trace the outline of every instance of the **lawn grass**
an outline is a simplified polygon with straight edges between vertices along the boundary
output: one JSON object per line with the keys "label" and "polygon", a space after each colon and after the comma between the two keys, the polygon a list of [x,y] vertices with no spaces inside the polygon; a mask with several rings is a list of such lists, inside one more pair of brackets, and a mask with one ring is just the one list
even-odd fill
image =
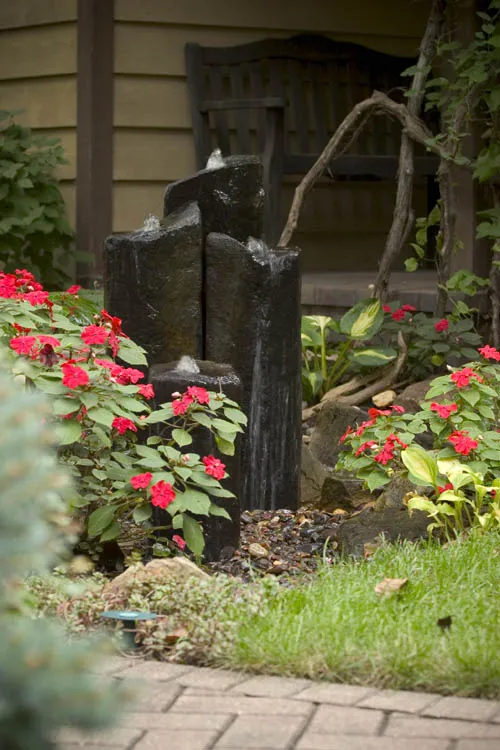
{"label": "lawn grass", "polygon": [[[224,666],[272,674],[302,676],[319,679],[397,689],[425,690],[468,696],[500,697],[500,661],[499,638],[500,612],[500,534],[492,534],[474,535],[465,540],[442,547],[435,543],[382,547],[370,561],[350,561],[323,567],[311,584],[295,589],[283,589],[277,592],[262,613],[251,617],[243,609],[235,647],[227,651]],[[374,586],[385,577],[410,579],[408,583],[398,594],[380,599],[374,592]],[[442,631],[436,620],[450,615],[452,619],[451,628]]]}

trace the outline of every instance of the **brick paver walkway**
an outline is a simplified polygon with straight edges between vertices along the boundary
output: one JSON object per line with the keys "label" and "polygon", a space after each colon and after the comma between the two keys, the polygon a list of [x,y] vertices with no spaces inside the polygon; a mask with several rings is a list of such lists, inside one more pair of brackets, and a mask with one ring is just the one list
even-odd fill
{"label": "brick paver walkway", "polygon": [[235,672],[193,667],[129,658],[113,657],[102,669],[103,673],[126,682],[138,695],[137,703],[125,714],[118,728],[102,733],[85,736],[73,730],[63,730],[58,738],[60,750],[171,750],[500,750],[500,702],[440,696],[428,693],[402,692],[267,676],[250,676]]}

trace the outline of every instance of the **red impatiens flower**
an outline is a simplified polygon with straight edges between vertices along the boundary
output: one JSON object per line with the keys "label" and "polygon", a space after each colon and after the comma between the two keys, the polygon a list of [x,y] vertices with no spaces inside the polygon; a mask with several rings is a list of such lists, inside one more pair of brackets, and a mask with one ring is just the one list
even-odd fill
{"label": "red impatiens flower", "polygon": [[416,312],[417,308],[415,306],[407,304],[406,304],[402,306],[401,309],[406,312]]}
{"label": "red impatiens flower", "polygon": [[111,333],[109,329],[102,326],[94,325],[89,325],[83,329],[81,335],[81,339],[88,345],[99,344],[104,344],[107,340]]}
{"label": "red impatiens flower", "polygon": [[39,334],[38,336],[37,334],[38,341],[42,344],[49,344],[53,347],[61,346],[61,342],[56,337],[49,335]]}
{"label": "red impatiens flower", "polygon": [[451,483],[447,483],[443,486],[439,486],[437,487],[439,494],[441,494],[446,491],[450,490],[453,491],[453,486]]}
{"label": "red impatiens flower", "polygon": [[387,416],[391,415],[392,409],[380,410],[376,408],[369,408],[368,410],[368,414],[373,421],[375,421],[376,420],[378,416]]}
{"label": "red impatiens flower", "polygon": [[138,386],[138,393],[147,399],[154,398],[154,389],[152,384],[142,384]]}
{"label": "red impatiens flower", "polygon": [[405,413],[405,408],[399,405],[392,405],[393,412],[394,411],[398,413]]}
{"label": "red impatiens flower", "polygon": [[10,347],[20,355],[30,355],[37,343],[37,340],[35,336],[21,336],[10,339]]}
{"label": "red impatiens flower", "polygon": [[171,484],[164,481],[165,480],[161,480],[151,487],[151,501],[152,505],[163,509],[166,509],[169,504],[175,500],[176,494]]}
{"label": "red impatiens flower", "polygon": [[189,386],[187,389],[187,395],[199,403],[208,405],[210,401],[210,397],[208,392],[205,388],[196,386]]}
{"label": "red impatiens flower", "polygon": [[448,330],[449,326],[449,321],[445,318],[435,323],[435,329],[437,333],[440,333],[445,331]]}
{"label": "red impatiens flower", "polygon": [[110,360],[95,358],[94,360],[95,364],[102,367],[106,369],[110,369],[114,367],[119,367],[111,360]]}
{"label": "red impatiens flower", "polygon": [[226,466],[220,460],[211,455],[201,458],[205,466],[205,473],[219,480],[224,478]]}
{"label": "red impatiens flower", "polygon": [[0,297],[5,298],[10,298],[17,297],[18,295],[16,280],[14,276],[9,274],[0,273]]}
{"label": "red impatiens flower", "polygon": [[385,465],[394,458],[394,444],[387,441],[382,450],[378,454],[373,457],[376,462]]}
{"label": "red impatiens flower", "polygon": [[435,411],[440,418],[447,419],[453,413],[457,412],[458,406],[454,403],[445,405],[434,402],[432,402],[430,406],[431,411]]}
{"label": "red impatiens flower", "polygon": [[[134,368],[124,368],[119,365],[112,363],[110,367],[110,377],[115,382],[122,385],[127,385],[131,383],[136,384],[137,382],[145,377],[144,373]],[[106,360],[95,360],[100,364]]]}
{"label": "red impatiens flower", "polygon": [[186,546],[186,542],[183,538],[178,535],[173,535],[172,540],[179,548],[179,549],[184,550],[185,546]]}
{"label": "red impatiens flower", "polygon": [[340,437],[339,442],[339,443],[343,444],[346,439],[349,435],[353,433],[353,430],[351,426],[348,426],[348,427],[344,434]]}
{"label": "red impatiens flower", "polygon": [[20,333],[30,333],[32,329],[30,328],[23,327],[16,323],[12,323],[13,327]]}
{"label": "red impatiens flower", "polygon": [[152,475],[149,471],[145,473],[133,476],[130,480],[130,482],[134,489],[142,489],[148,487],[152,479]]}
{"label": "red impatiens flower", "polygon": [[471,378],[474,378],[478,380],[478,382],[483,382],[482,377],[477,374],[471,368],[465,367],[460,370],[453,372],[450,377],[453,382],[455,383],[457,388],[465,387],[469,385]]}
{"label": "red impatiens flower", "polygon": [[367,428],[371,427],[375,424],[375,420],[374,419],[370,419],[361,423],[355,432],[355,436],[360,437],[364,432]]}
{"label": "red impatiens flower", "polygon": [[389,305],[385,304],[383,304],[382,307],[383,312],[385,313],[389,313],[391,312],[391,308]]}
{"label": "red impatiens flower", "polygon": [[101,318],[104,324],[111,328],[112,332],[117,336],[121,336],[125,338],[129,338],[123,333],[121,326],[122,326],[122,319],[111,315],[105,310],[101,310]]}
{"label": "red impatiens flower", "polygon": [[49,300],[49,292],[43,291],[32,291],[23,294],[23,299],[30,302],[31,306],[41,305],[47,303]]}
{"label": "red impatiens flower", "polygon": [[367,441],[360,445],[355,454],[356,457],[360,456],[365,450],[370,449],[378,444],[375,440],[369,440],[371,441]]}
{"label": "red impatiens flower", "polygon": [[173,412],[176,417],[185,413],[190,405],[194,402],[194,399],[186,393],[179,398],[175,399],[172,403]]}
{"label": "red impatiens flower", "polygon": [[67,387],[73,389],[78,388],[76,387],[87,385],[90,380],[88,373],[82,368],[76,365],[69,363],[63,363],[61,366],[63,373],[62,383]]}
{"label": "red impatiens flower", "polygon": [[466,456],[478,447],[478,442],[468,436],[468,432],[464,430],[454,431],[447,439],[451,442],[456,452],[462,455]]}
{"label": "red impatiens flower", "polygon": [[493,360],[500,361],[500,353],[496,348],[486,345],[483,347],[478,349],[479,352],[484,358]]}
{"label": "red impatiens flower", "polygon": [[71,285],[65,292],[71,295],[77,296],[77,295],[79,291],[82,287],[79,285]]}
{"label": "red impatiens flower", "polygon": [[396,321],[399,322],[405,319],[406,313],[404,309],[400,308],[391,313],[392,318]]}
{"label": "red impatiens flower", "polygon": [[124,434],[128,430],[135,432],[137,432],[137,426],[130,419],[121,417],[115,417],[112,422],[111,426],[117,430],[119,434]]}

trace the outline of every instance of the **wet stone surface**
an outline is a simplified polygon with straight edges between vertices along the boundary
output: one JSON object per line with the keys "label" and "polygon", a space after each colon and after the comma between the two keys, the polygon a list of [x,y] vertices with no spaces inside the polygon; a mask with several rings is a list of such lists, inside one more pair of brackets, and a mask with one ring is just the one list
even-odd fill
{"label": "wet stone surface", "polygon": [[256,510],[243,512],[241,516],[241,546],[231,557],[207,565],[208,572],[219,572],[240,577],[245,581],[256,575],[268,575],[279,576],[281,581],[285,584],[300,574],[315,572],[324,554],[331,559],[336,553],[338,546],[336,537],[342,515],[335,513],[300,510],[296,512],[286,509],[273,511]]}

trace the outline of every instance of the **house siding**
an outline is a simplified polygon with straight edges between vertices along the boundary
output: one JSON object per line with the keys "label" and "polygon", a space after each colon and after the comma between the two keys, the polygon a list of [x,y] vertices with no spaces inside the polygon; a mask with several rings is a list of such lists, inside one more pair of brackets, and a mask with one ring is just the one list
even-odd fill
{"label": "house siding", "polygon": [[[185,71],[184,46],[189,40],[208,46],[231,46],[274,36],[285,37],[305,31],[323,33],[341,41],[350,41],[396,55],[415,55],[425,23],[428,3],[405,2],[404,14],[401,8],[402,0],[386,0],[376,3],[371,0],[357,0],[353,3],[328,3],[323,0],[290,0],[285,4],[260,0],[247,3],[231,0],[141,0],[115,0],[114,232],[140,227],[147,213],[161,214],[165,184],[185,176],[196,169]],[[317,187],[307,202],[295,240],[303,249],[306,270],[353,270],[358,265],[375,267],[392,214],[395,187],[388,183],[325,183]],[[284,188],[284,211],[290,205],[296,181],[291,180]],[[425,191],[417,191],[417,214],[425,212]]]}
{"label": "house siding", "polygon": [[23,110],[17,119],[41,134],[60,137],[68,163],[59,168],[58,175],[61,180],[61,189],[67,205],[69,219],[74,225],[75,215],[76,138],[77,113],[76,108],[76,86],[77,64],[76,54],[77,34],[76,23],[77,17],[76,0],[17,0],[0,4],[0,110]]}

